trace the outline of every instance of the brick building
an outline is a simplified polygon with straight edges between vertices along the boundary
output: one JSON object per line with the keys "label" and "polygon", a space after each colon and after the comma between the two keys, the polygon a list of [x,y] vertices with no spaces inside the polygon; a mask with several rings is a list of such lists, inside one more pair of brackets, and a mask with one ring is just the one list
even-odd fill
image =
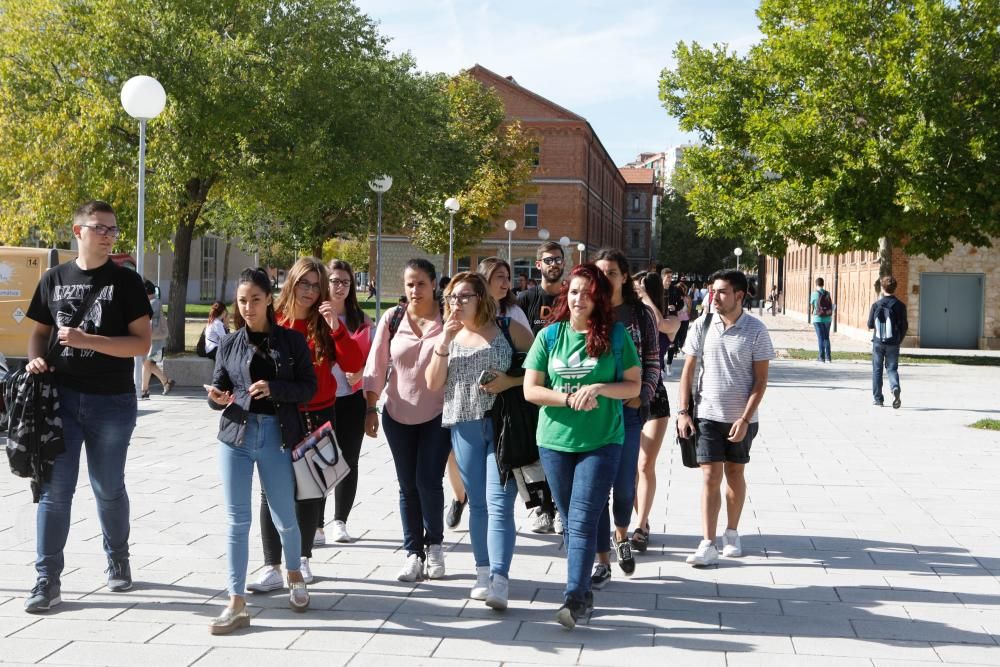
{"label": "brick building", "polygon": [[[935,261],[921,255],[909,256],[896,247],[892,254],[893,274],[898,283],[896,295],[907,304],[909,331],[903,346],[931,348],[1000,349],[1000,293],[995,289],[1000,282],[1000,239],[995,239],[993,248],[977,248],[959,244],[944,258]],[[792,243],[783,258],[767,258],[764,263],[766,291],[775,283],[782,287],[784,308],[789,316],[808,320],[808,305],[815,278],[822,277],[836,304],[834,323],[837,331],[865,340],[871,339],[867,324],[868,309],[877,296],[873,286],[879,275],[878,253],[861,251],[832,256],[821,253],[817,248]]]}
{"label": "brick building", "polygon": [[620,171],[625,180],[624,239],[623,249],[628,257],[633,275],[637,272],[654,268],[656,252],[653,231],[656,212],[657,198],[661,191],[657,186],[655,171],[651,168],[621,168]]}
{"label": "brick building", "polygon": [[[548,230],[550,241],[566,237],[572,241],[567,250],[568,265],[574,265],[589,252],[605,246],[623,247],[624,237],[623,215],[626,181],[586,119],[521,86],[511,77],[503,77],[477,64],[466,73],[495,91],[503,100],[507,119],[520,121],[522,128],[537,144],[536,163],[532,180],[535,191],[527,200],[507,208],[494,221],[494,231],[469,253],[455,259],[456,271],[473,269],[483,257],[498,255],[507,258],[508,235],[502,224],[510,218],[518,224],[512,238],[514,273],[540,277],[534,264],[540,229]],[[383,292],[388,298],[401,292],[400,278],[403,265],[408,258],[425,257],[444,270],[447,256],[427,254],[412,244],[408,237],[383,235]],[[578,243],[585,243],[585,253],[577,251]],[[373,242],[371,266],[375,267]]]}

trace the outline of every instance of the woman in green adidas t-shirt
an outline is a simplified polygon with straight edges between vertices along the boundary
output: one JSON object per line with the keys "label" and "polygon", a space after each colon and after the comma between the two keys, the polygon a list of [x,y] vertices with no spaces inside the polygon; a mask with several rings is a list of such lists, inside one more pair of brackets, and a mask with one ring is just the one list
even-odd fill
{"label": "woman in green adidas t-shirt", "polygon": [[537,434],[540,457],[557,506],[565,521],[567,552],[567,589],[556,620],[569,629],[593,608],[590,569],[595,557],[597,524],[617,471],[624,435],[622,401],[640,395],[640,361],[631,338],[620,323],[615,323],[611,308],[611,284],[594,264],[581,264],[573,269],[554,306],[550,325],[539,333],[525,361],[524,398],[541,406]]}

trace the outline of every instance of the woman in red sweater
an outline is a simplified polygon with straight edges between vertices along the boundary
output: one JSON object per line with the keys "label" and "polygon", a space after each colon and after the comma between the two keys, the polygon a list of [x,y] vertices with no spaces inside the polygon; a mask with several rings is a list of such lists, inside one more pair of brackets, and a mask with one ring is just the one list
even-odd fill
{"label": "woman in red sweater", "polygon": [[[334,424],[337,381],[331,367],[336,363],[349,374],[361,370],[364,363],[362,351],[338,318],[330,301],[328,273],[323,263],[315,258],[300,258],[290,270],[275,307],[277,322],[281,326],[298,331],[305,336],[312,355],[317,381],[317,391],[309,402],[299,406],[308,432],[328,421]],[[281,556],[281,538],[272,520],[266,497],[262,491],[260,518],[265,567],[259,579],[246,587],[251,592],[267,592],[283,588],[284,582],[280,572]],[[311,583],[312,577],[309,565],[318,518],[326,498],[296,501],[296,510],[302,545],[301,572],[306,583]]]}

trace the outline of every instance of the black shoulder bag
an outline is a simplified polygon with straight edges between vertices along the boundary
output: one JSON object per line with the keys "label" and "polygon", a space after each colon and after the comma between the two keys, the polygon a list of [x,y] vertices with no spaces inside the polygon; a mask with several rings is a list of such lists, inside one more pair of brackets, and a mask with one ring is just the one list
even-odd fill
{"label": "black shoulder bag", "polygon": [[697,359],[692,382],[692,389],[688,396],[688,401],[690,417],[694,427],[692,435],[683,437],[677,429],[676,435],[681,451],[682,462],[685,467],[694,468],[701,467],[697,461],[697,443],[699,434],[696,411],[696,404],[694,398],[701,381],[701,374],[705,352],[704,346],[708,330],[711,324],[713,313],[704,314],[705,320],[700,337],[700,345],[701,355]]}

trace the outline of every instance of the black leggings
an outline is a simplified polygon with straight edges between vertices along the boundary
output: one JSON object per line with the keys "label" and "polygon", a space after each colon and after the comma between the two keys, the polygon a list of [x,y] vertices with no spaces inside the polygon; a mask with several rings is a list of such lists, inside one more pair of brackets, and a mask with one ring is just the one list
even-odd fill
{"label": "black leggings", "polygon": [[[336,420],[336,435],[343,456],[352,471],[337,486],[334,493],[335,510],[334,519],[346,523],[355,501],[359,477],[358,468],[360,453],[365,433],[365,424],[367,409],[367,403],[363,391],[359,390],[353,394],[338,398],[335,404]],[[323,528],[325,524],[325,501],[318,514],[318,528]]]}
{"label": "black leggings", "polygon": [[[307,558],[311,558],[316,528],[325,502],[325,498],[296,501],[296,515],[301,537],[301,556]],[[261,536],[265,563],[269,565],[279,565],[282,561],[282,551],[280,537],[271,517],[265,493],[262,488],[260,512]],[[317,428],[327,421],[336,424],[334,406],[305,413],[307,425],[311,430]]]}

